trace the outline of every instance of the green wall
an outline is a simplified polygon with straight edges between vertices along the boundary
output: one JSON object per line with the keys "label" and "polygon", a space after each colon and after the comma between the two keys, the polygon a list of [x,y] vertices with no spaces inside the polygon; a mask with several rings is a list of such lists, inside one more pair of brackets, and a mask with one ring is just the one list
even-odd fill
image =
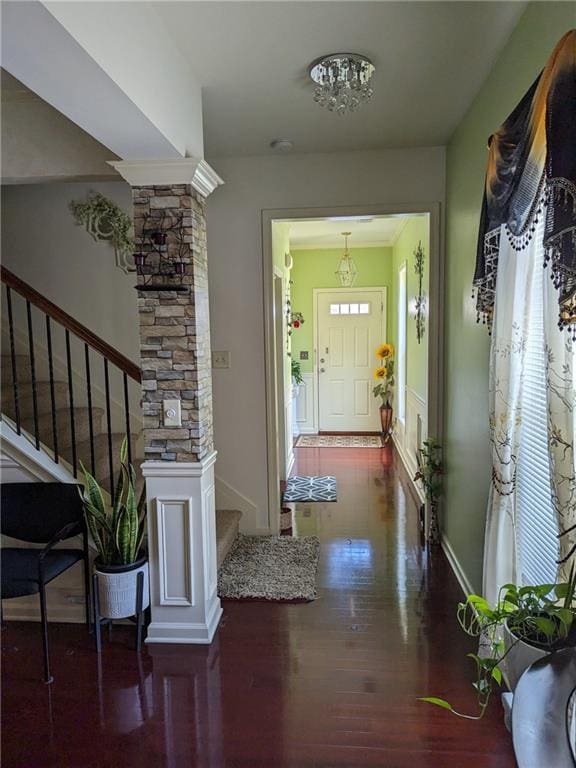
{"label": "green wall", "polygon": [[563,2],[530,3],[481,89],[453,136],[448,148],[447,163],[446,255],[445,272],[445,461],[447,469],[443,513],[444,534],[467,578],[476,590],[481,589],[483,546],[486,509],[491,473],[488,426],[488,370],[489,338],[485,327],[477,324],[471,293],[480,210],[487,157],[486,146],[488,137],[508,116],[541,70],[559,38],[576,24],[575,3]]}
{"label": "green wall", "polygon": [[[299,360],[300,351],[305,350],[309,351],[309,361],[301,361],[302,372],[313,372],[314,327],[313,316],[313,288],[340,288],[335,272],[343,252],[342,248],[335,249],[292,250],[293,266],[291,273],[292,284],[291,291],[293,312],[302,312],[306,322],[292,334],[292,354],[295,360]],[[357,266],[358,274],[354,287],[358,288],[384,286],[388,288],[387,317],[388,338],[390,339],[390,324],[392,314],[391,280],[392,272],[392,249],[385,247],[373,248],[350,248],[350,253]]]}
{"label": "green wall", "polygon": [[426,321],[424,338],[418,343],[416,332],[415,314],[413,310],[414,302],[418,294],[418,277],[414,268],[414,252],[421,241],[424,252],[424,264],[423,293],[428,296],[429,257],[429,215],[414,216],[409,218],[393,248],[391,281],[392,285],[390,308],[390,338],[396,349],[398,344],[397,331],[397,306],[398,272],[403,263],[407,262],[407,289],[408,309],[406,342],[407,348],[406,385],[423,398],[427,398],[428,325]]}
{"label": "green wall", "polygon": [[[288,300],[290,293],[290,271],[286,267],[286,254],[290,252],[289,237],[289,228],[290,226],[288,222],[273,222],[272,229],[272,248],[273,264],[276,269],[280,270],[284,278],[286,289],[284,298]],[[290,338],[288,335],[288,328],[286,322],[283,337],[283,341],[285,353],[284,376],[284,391],[287,393],[291,386],[290,345]]]}

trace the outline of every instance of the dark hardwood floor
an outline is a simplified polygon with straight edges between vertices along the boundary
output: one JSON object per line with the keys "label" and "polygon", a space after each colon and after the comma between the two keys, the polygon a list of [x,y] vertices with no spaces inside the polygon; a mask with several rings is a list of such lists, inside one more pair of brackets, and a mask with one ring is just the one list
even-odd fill
{"label": "dark hardwood floor", "polygon": [[39,628],[32,624],[8,624],[3,633],[2,765],[6,768],[146,768],[293,767],[312,768],[376,766],[383,768],[511,768],[515,764],[497,696],[482,722],[463,721],[444,711],[417,701],[419,695],[439,695],[473,711],[472,662],[464,657],[474,646],[463,637],[455,618],[455,606],[462,594],[441,552],[429,557],[419,544],[416,508],[390,449],[296,449],[298,474],[335,474],[340,498],[336,504],[302,504],[297,515],[297,533],[318,535],[322,541],[318,600],[308,604],[224,603],[224,619],[212,647],[148,646],[139,658],[132,648],[133,634],[115,628],[111,642],[106,639],[100,669],[92,642],[81,626],[50,626],[54,681],[52,686],[42,685]]}

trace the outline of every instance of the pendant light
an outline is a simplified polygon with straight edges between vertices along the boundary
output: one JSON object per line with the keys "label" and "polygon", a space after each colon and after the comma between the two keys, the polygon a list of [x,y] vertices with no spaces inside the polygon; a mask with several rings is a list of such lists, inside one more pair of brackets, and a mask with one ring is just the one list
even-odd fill
{"label": "pendant light", "polygon": [[344,232],[341,233],[345,240],[344,252],[342,256],[337,269],[335,273],[339,280],[342,287],[352,287],[354,283],[358,273],[354,260],[350,256],[348,248],[348,238],[351,234],[351,232]]}

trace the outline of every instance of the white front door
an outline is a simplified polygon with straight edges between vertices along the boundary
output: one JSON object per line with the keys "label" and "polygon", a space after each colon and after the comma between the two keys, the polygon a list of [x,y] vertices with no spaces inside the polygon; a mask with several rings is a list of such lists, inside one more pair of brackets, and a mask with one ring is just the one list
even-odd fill
{"label": "white front door", "polygon": [[379,403],[371,392],[374,385],[373,373],[378,361],[375,356],[377,346],[386,341],[385,312],[385,288],[372,289],[317,290],[317,340],[316,359],[318,374],[319,431],[353,432],[380,431]]}

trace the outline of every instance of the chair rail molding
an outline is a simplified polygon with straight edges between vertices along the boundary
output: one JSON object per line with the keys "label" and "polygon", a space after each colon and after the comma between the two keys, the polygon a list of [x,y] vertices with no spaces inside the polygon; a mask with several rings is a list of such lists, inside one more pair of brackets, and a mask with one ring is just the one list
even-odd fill
{"label": "chair rail molding", "polygon": [[204,197],[208,197],[217,187],[225,183],[204,159],[188,158],[154,160],[131,160],[107,161],[132,187],[189,184]]}
{"label": "chair rail molding", "polygon": [[152,621],[149,627],[146,642],[150,644],[163,643],[209,644],[212,640],[223,611],[217,593],[216,533],[215,526],[215,489],[214,466],[217,454],[213,451],[198,462],[146,461],[141,468],[146,481],[148,512],[148,539],[151,581],[150,588]]}

